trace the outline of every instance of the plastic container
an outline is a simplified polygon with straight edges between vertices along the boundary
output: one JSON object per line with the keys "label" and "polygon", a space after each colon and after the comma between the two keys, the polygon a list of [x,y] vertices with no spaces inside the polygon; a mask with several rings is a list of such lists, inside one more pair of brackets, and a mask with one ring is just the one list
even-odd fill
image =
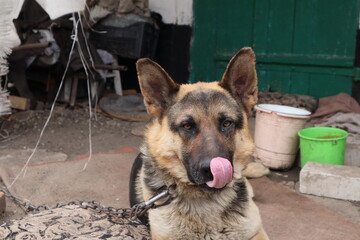
{"label": "plastic container", "polygon": [[256,147],[254,155],[256,161],[263,163],[266,166],[272,169],[289,169],[294,163],[299,147],[299,138],[297,134],[304,126],[311,113],[309,111],[297,108],[287,106],[270,104],[260,104],[255,106],[256,111],[255,134],[255,143]]}
{"label": "plastic container", "polygon": [[315,162],[324,163],[338,165],[343,165],[346,147],[346,139],[349,133],[341,129],[328,127],[313,127],[301,130],[298,134],[300,138],[300,145],[301,167],[303,167],[308,161]]}

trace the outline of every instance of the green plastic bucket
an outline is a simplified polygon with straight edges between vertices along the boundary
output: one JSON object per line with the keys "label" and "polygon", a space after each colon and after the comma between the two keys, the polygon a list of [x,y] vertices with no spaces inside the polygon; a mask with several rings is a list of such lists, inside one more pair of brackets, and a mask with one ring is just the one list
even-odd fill
{"label": "green plastic bucket", "polygon": [[344,165],[344,158],[346,147],[346,139],[349,133],[341,129],[328,127],[313,127],[300,130],[298,134],[300,138],[300,145],[301,167],[303,167],[308,161],[315,162],[324,163],[338,165]]}

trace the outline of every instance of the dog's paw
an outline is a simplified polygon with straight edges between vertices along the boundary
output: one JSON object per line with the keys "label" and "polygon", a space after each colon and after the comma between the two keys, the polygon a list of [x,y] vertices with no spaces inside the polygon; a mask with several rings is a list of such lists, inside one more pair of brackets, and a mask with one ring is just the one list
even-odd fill
{"label": "dog's paw", "polygon": [[269,174],[270,172],[270,170],[262,164],[257,162],[250,162],[242,172],[242,174],[248,178],[258,178]]}

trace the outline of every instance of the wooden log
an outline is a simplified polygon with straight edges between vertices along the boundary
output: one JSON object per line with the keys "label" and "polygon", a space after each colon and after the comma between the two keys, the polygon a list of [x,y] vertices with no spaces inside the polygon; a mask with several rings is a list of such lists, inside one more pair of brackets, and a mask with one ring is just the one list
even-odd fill
{"label": "wooden log", "polygon": [[43,43],[34,43],[24,44],[17,47],[12,48],[13,53],[14,52],[16,51],[27,50],[38,49],[45,48],[49,47],[51,44],[50,42],[47,42]]}
{"label": "wooden log", "polygon": [[127,66],[121,65],[114,66],[114,65],[97,64],[94,64],[95,69],[111,70],[114,70],[127,71]]}

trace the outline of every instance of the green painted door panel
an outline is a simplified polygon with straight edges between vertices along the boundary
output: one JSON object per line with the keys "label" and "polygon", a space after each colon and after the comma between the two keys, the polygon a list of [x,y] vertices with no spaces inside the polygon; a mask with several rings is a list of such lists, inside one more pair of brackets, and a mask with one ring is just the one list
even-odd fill
{"label": "green painted door panel", "polygon": [[295,0],[290,0],[286,1],[282,0],[257,0],[256,3],[254,19],[254,41],[251,46],[255,49],[258,54],[267,54],[292,53],[292,42],[294,27],[293,25],[294,17]]}
{"label": "green painted door panel", "polygon": [[[323,67],[286,65],[270,64],[257,63],[257,71],[259,82],[259,89],[262,91],[273,91],[297,94],[305,94],[320,98],[320,97],[336,95],[340,92],[344,92],[351,93],[352,82],[355,74],[354,69],[348,68],[333,68]],[[215,64],[215,80],[220,80],[227,64],[227,61],[217,61]]]}
{"label": "green painted door panel", "polygon": [[330,69],[326,67],[309,67],[278,65],[258,64],[257,66],[259,82],[259,89],[262,91],[276,91],[297,94],[307,94],[318,98],[326,96],[336,95],[340,92],[348,92],[352,85],[353,76],[353,71],[345,69],[339,70]]}
{"label": "green painted door panel", "polygon": [[[239,42],[244,45],[250,45],[252,42],[252,34],[247,33],[252,32],[253,26],[253,21],[248,21],[248,19],[252,19],[254,10],[253,5],[253,0],[242,0],[241,6],[238,5],[238,0],[226,0],[226,4],[224,4],[224,1],[215,1],[216,5],[216,31],[216,54],[231,56],[235,52],[239,51]],[[229,8],[229,6],[236,6],[233,8]]]}
{"label": "green painted door panel", "polygon": [[[358,1],[346,0],[341,1],[337,0],[321,0],[309,1],[299,0],[296,9],[294,40],[294,53],[299,54],[325,56],[349,57],[349,59],[353,59],[355,47],[356,35],[356,31],[358,23],[358,14],[359,10],[358,5]],[[353,66],[353,61],[347,61],[348,66]]]}
{"label": "green painted door panel", "polygon": [[234,54],[243,46],[252,46],[257,56],[257,63],[259,86],[261,90],[286,92],[290,93],[307,94],[320,97],[336,94],[341,91],[350,93],[352,82],[357,75],[354,66],[356,36],[359,14],[359,0],[237,0],[194,0],[194,22],[193,27],[194,35],[191,54],[191,71],[190,82],[220,80],[227,63]]}
{"label": "green painted door panel", "polygon": [[200,1],[194,0],[194,11],[199,13],[194,18],[193,34],[194,38],[192,44],[191,57],[192,65],[191,78],[190,82],[205,81],[209,82],[215,80],[215,61],[214,63],[213,58],[215,51],[215,45],[217,29],[217,22],[215,16],[217,15],[216,6],[216,2],[213,0],[202,0],[200,5]]}

